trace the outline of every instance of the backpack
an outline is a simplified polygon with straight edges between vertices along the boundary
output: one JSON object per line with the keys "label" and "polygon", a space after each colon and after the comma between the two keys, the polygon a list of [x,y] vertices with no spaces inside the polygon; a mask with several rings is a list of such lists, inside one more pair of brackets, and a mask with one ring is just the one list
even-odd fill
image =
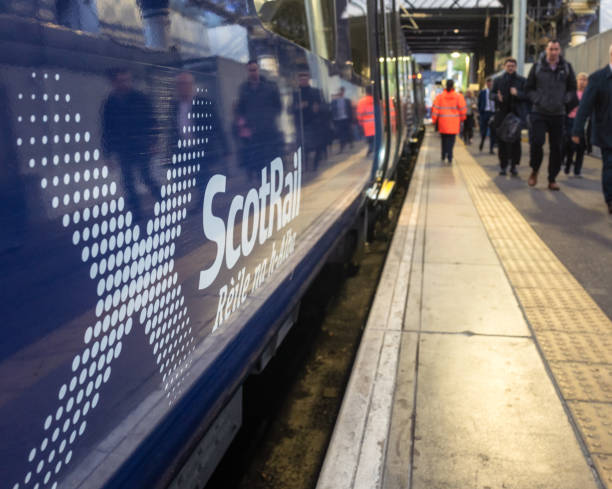
{"label": "backpack", "polygon": [[[580,102],[578,98],[575,90],[573,91],[568,91],[565,96],[565,104],[566,112],[569,113],[575,108],[578,107]],[[575,73],[571,64],[565,60],[563,61],[567,68],[567,72],[565,74],[566,88],[569,78],[574,77],[575,79]],[[542,61],[538,60],[535,64],[535,74],[536,80],[542,68]]]}

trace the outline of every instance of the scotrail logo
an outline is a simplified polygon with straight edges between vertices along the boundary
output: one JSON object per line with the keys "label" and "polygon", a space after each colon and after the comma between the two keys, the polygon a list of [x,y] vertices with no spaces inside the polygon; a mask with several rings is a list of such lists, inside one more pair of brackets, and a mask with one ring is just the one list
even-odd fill
{"label": "scotrail logo", "polygon": [[[215,215],[213,210],[215,199],[225,194],[227,177],[221,174],[213,175],[206,186],[203,203],[203,231],[206,238],[215,243],[217,249],[214,261],[210,267],[200,272],[199,281],[199,290],[205,289],[214,283],[222,269],[232,270],[242,257],[250,256],[257,244],[262,247],[275,232],[279,232],[285,228],[299,215],[300,209],[302,166],[301,148],[293,155],[293,171],[285,172],[281,158],[277,157],[267,166],[262,169],[260,186],[251,188],[245,195],[235,195],[232,199],[226,216],[222,217]],[[258,265],[250,274],[243,267],[230,282],[219,289],[219,302],[214,329],[227,319],[266,278],[292,253],[295,246],[295,233],[289,228],[283,236],[279,249],[274,242],[271,256]],[[240,232],[239,245],[235,244],[235,232]]]}

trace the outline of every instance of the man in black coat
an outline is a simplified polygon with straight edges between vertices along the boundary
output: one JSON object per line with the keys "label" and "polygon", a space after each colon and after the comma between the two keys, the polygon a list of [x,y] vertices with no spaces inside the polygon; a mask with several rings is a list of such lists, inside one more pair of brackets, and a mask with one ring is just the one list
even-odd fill
{"label": "man in black coat", "polygon": [[175,95],[170,104],[168,127],[170,139],[170,149],[169,160],[175,168],[188,168],[202,161],[202,169],[195,174],[196,184],[193,194],[194,198],[193,210],[201,212],[204,194],[205,182],[212,172],[222,171],[227,174],[229,170],[227,159],[229,151],[221,118],[219,117],[213,100],[204,95],[206,88],[197,87],[193,74],[185,70],[175,77]]}
{"label": "man in black coat", "polygon": [[128,69],[116,69],[109,74],[113,88],[102,108],[102,142],[103,152],[106,157],[116,156],[123,175],[123,182],[126,192],[127,201],[137,221],[143,218],[141,205],[136,186],[137,178],[149,188],[152,195],[156,200],[161,199],[160,187],[151,174],[150,162],[154,152],[159,130],[153,111],[153,106],[149,97],[134,88],[132,75]]}
{"label": "man in black coat", "polygon": [[584,131],[587,118],[591,115],[592,133],[592,143],[601,148],[603,161],[602,182],[604,197],[610,214],[612,214],[612,44],[609,49],[609,65],[590,75],[587,88],[582,98],[578,112],[574,123],[572,140],[578,145],[580,138]]}
{"label": "man in black coat", "polygon": [[490,153],[494,154],[494,146],[496,141],[495,132],[491,128],[489,122],[495,113],[495,100],[491,95],[493,94],[492,85],[492,78],[488,77],[486,81],[486,87],[480,91],[478,98],[479,121],[481,136],[481,140],[479,148],[482,152],[487,135],[490,139]]}
{"label": "man in black coat", "polygon": [[350,99],[345,97],[345,88],[341,86],[339,93],[331,102],[331,110],[335,131],[340,143],[340,149],[340,154],[348,143],[352,146],[351,137],[351,128],[353,115],[352,112],[352,105]]}
{"label": "man in black coat", "polygon": [[238,99],[235,110],[236,119],[234,125],[240,141],[241,164],[252,178],[258,176],[261,169],[276,157],[281,155],[283,150],[283,138],[277,124],[277,120],[282,108],[282,103],[277,85],[260,74],[257,61],[251,59],[247,65],[247,80],[240,86]]}
{"label": "man in black coat", "polygon": [[330,115],[321,90],[310,85],[310,73],[305,69],[298,73],[298,87],[293,96],[293,102],[292,106],[296,128],[302,127],[303,135],[304,156],[305,166],[309,167],[310,154],[314,153],[312,165],[315,172],[317,171],[320,162],[326,155],[326,149],[329,138],[330,130]]}
{"label": "man in black coat", "polygon": [[[495,98],[496,104],[495,125],[497,129],[508,114],[512,113],[524,121],[527,115],[525,88],[526,79],[516,73],[517,64],[516,60],[512,58],[508,58],[504,63],[505,73],[495,79],[493,85],[490,96]],[[520,163],[521,155],[521,140],[520,135],[516,141],[507,142],[498,137],[499,152],[498,154],[501,168],[500,175],[506,175],[508,165],[510,164],[510,172],[513,177],[518,175],[516,168]]]}
{"label": "man in black coat", "polygon": [[[190,72],[184,71],[176,76],[176,97],[171,101],[170,114],[170,133],[172,148],[172,154],[176,157],[182,153],[189,152],[197,154],[197,159],[201,158],[209,166],[210,166],[229,154],[228,145],[222,123],[213,100],[203,95],[205,89],[197,89],[194,76]],[[189,162],[185,159],[177,163],[187,164]]]}
{"label": "man in black coat", "polygon": [[530,164],[532,172],[527,183],[532,187],[536,185],[538,173],[543,159],[543,146],[548,132],[550,150],[548,172],[548,189],[557,191],[561,189],[556,182],[556,178],[561,168],[565,114],[577,106],[577,98],[576,94],[577,84],[572,65],[561,56],[561,47],[559,41],[553,39],[547,43],[546,51],[530,70],[525,87],[526,92],[533,105],[533,110],[530,116],[531,131],[530,136],[531,147],[530,156]]}

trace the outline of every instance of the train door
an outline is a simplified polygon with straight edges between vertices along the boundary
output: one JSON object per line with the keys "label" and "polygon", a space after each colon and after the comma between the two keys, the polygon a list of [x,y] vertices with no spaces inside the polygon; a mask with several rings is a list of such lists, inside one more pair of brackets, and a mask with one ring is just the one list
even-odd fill
{"label": "train door", "polygon": [[385,101],[388,97],[388,76],[386,60],[387,56],[387,45],[385,23],[385,0],[377,0],[375,10],[375,25],[376,47],[379,62],[378,69],[378,79],[376,79],[374,97],[378,104],[377,111],[379,115],[380,124],[377,124],[377,150],[375,164],[377,177],[382,178],[386,172],[390,143],[390,124],[387,112],[384,109]]}
{"label": "train door", "polygon": [[398,8],[396,4],[396,0],[388,0],[387,22],[389,49],[389,57],[387,58],[389,78],[389,94],[386,107],[389,114],[389,118],[391,133],[390,161],[387,170],[386,178],[391,179],[393,176],[400,152],[401,132],[403,128],[399,107],[400,95],[400,81],[399,76],[400,50],[398,12]]}
{"label": "train door", "polygon": [[404,68],[406,71],[406,102],[405,100],[406,108],[406,137],[413,139],[417,123],[414,89],[414,82],[413,82],[415,74],[412,70],[412,56],[404,56]]}
{"label": "train door", "polygon": [[397,102],[398,118],[401,124],[401,128],[399,134],[399,147],[400,149],[404,147],[408,125],[408,121],[407,119],[408,115],[406,110],[407,106],[408,81],[407,76],[405,51],[404,44],[401,42],[398,59],[398,76],[399,84],[398,82],[399,97]]}
{"label": "train door", "polygon": [[415,119],[415,130],[420,130],[424,119],[426,117],[425,94],[422,77],[419,67],[413,58],[411,61],[411,65],[413,76],[414,109]]}

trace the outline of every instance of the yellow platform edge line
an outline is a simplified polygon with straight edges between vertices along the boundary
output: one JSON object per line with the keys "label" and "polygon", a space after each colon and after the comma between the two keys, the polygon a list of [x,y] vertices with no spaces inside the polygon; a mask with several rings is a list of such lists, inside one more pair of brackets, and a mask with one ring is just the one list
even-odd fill
{"label": "yellow platform edge line", "polygon": [[[579,431],[589,461],[606,487],[612,489],[612,362],[612,322],[539,236],[468,151],[461,145],[455,150],[458,167],[489,237],[533,332],[536,343],[566,405],[568,414]],[[561,288],[556,281],[570,285]]]}

